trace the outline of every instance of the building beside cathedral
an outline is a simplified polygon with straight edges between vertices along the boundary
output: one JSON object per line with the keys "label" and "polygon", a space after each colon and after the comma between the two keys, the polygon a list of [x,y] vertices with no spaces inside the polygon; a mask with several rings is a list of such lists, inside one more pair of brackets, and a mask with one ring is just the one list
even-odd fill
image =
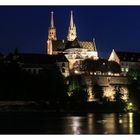
{"label": "building beside cathedral", "polygon": [[119,65],[120,63],[121,69],[121,74],[125,76],[128,75],[129,72],[130,74],[135,72],[139,70],[140,70],[140,53],[136,52],[138,53],[134,52],[124,52],[116,51],[113,49],[110,55],[109,60],[110,61],[114,61],[118,63]]}
{"label": "building beside cathedral", "polygon": [[69,70],[70,74],[73,73],[80,73],[80,66],[82,61],[88,58],[90,58],[94,60],[97,60],[98,58],[98,53],[96,47],[95,39],[92,40],[94,41],[82,41],[78,39],[76,31],[76,26],[74,22],[73,16],[73,12],[71,10],[70,20],[70,24],[68,30],[67,40],[59,40],[57,39],[56,30],[54,23],[53,11],[52,13],[51,11],[51,19],[50,26],[48,30],[47,50],[47,54],[50,55],[56,55],[62,53],[65,55],[69,62]]}

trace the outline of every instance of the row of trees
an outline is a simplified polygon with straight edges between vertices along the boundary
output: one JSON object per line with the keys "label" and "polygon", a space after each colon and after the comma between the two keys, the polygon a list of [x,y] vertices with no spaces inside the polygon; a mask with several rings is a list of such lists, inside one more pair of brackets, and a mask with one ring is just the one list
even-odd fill
{"label": "row of trees", "polygon": [[66,97],[67,99],[67,95],[65,93],[65,87],[62,75],[61,74],[58,67],[55,64],[53,68],[47,68],[40,72],[40,74],[33,74],[29,72],[23,71],[16,62],[6,63],[1,62],[0,65],[0,79],[1,77],[0,84],[0,100],[27,100],[46,101],[55,102],[65,100]]}
{"label": "row of trees", "polygon": [[87,59],[83,61],[82,66],[82,70],[88,73],[93,72],[99,71],[103,73],[111,72],[112,73],[120,73],[121,71],[120,65],[116,62],[114,61],[110,61],[102,59],[95,60],[89,59]]}

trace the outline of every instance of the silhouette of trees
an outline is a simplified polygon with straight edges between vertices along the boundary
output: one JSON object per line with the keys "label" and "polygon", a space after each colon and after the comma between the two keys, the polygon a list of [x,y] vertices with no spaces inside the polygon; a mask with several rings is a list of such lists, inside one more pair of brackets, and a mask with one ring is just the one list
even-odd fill
{"label": "silhouette of trees", "polygon": [[104,93],[102,87],[100,86],[96,83],[94,83],[93,86],[93,92],[94,98],[98,100],[99,101],[103,101],[103,95]]}
{"label": "silhouette of trees", "polygon": [[137,80],[132,80],[131,84],[129,86],[128,84],[129,94],[129,98],[132,103],[138,108],[140,109],[139,107],[140,105],[140,101],[139,103],[140,99],[140,93],[139,95],[140,91],[140,77],[137,77]]}
{"label": "silhouette of trees", "polygon": [[79,76],[73,75],[69,77],[69,84],[67,88],[67,93],[71,102],[78,103],[86,102],[87,100],[87,94],[84,88],[81,83],[81,77]]}
{"label": "silhouette of trees", "polygon": [[92,59],[87,59],[83,61],[82,66],[82,70],[86,72],[87,73],[93,72],[97,72],[99,71],[103,73],[111,72],[114,73],[120,73],[121,71],[120,65],[116,62],[114,61],[110,61],[103,59],[94,60]]}
{"label": "silhouette of trees", "polygon": [[117,62],[113,61],[108,61],[108,71],[109,71],[113,73],[121,73],[121,68],[119,64]]}
{"label": "silhouette of trees", "polygon": [[114,98],[116,106],[116,111],[119,110],[120,110],[124,111],[126,106],[126,102],[124,101],[122,97],[123,97],[123,95],[122,90],[120,86],[115,86],[114,91],[115,91]]}

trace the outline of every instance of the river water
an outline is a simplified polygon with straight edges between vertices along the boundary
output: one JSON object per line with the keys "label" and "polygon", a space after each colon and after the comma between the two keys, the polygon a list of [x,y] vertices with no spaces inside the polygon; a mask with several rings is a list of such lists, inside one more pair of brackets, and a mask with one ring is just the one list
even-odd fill
{"label": "river water", "polygon": [[38,112],[30,113],[2,113],[1,111],[0,116],[0,134],[78,134],[129,134],[140,134],[140,114],[132,113],[95,113],[75,114],[71,114],[51,113],[36,113]]}

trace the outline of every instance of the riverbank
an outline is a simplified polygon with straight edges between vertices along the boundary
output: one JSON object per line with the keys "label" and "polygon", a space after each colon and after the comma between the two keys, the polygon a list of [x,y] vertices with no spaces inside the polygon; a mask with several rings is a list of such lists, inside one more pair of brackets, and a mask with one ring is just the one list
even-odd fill
{"label": "riverbank", "polygon": [[129,112],[139,112],[139,110],[127,110],[124,108],[126,107],[121,104],[116,104],[115,102],[101,103],[94,102],[86,103],[51,103],[45,102],[27,101],[0,101],[0,112],[46,112],[51,113],[55,112],[59,113],[112,113]]}

